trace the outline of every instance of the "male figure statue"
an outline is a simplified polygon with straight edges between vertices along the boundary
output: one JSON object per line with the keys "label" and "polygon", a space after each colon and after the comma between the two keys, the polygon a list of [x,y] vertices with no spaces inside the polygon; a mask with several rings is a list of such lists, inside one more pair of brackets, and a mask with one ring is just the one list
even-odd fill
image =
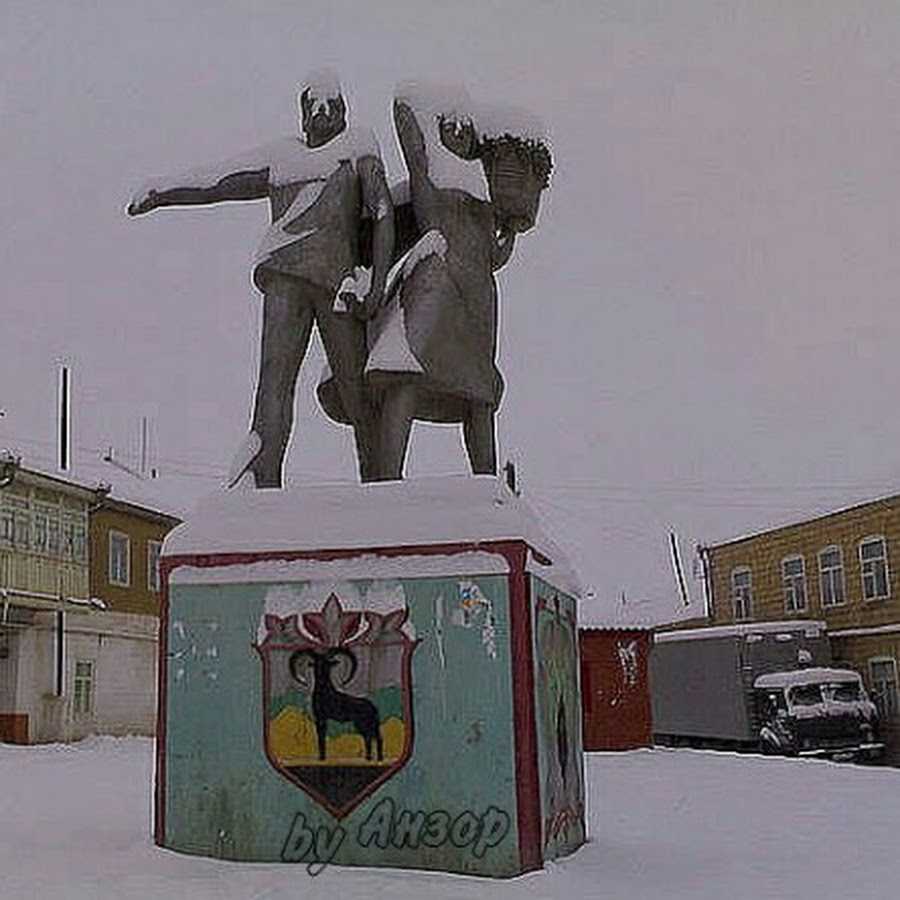
{"label": "male figure statue", "polygon": [[[347,128],[347,107],[339,83],[328,73],[309,80],[299,95],[301,135],[276,141],[228,162],[179,177],[158,179],[142,188],[128,208],[129,215],[140,215],[158,207],[268,198],[272,220],[254,261],[253,280],[263,295],[263,318],[260,366],[251,431],[233,466],[231,484],[250,471],[257,487],[281,487],[283,461],[292,428],[296,379],[308,346],[313,322],[317,323],[339,394],[354,430],[361,480],[369,481],[372,461],[372,418],[362,376],[366,355],[365,319],[372,315],[381,303],[394,242],[393,209],[375,136]],[[361,266],[370,248],[359,246],[363,216],[371,218],[371,280]]]}

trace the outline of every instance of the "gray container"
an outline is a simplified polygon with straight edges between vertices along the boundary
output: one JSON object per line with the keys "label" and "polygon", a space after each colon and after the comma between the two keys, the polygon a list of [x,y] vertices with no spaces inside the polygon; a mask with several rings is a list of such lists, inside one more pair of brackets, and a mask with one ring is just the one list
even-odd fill
{"label": "gray container", "polygon": [[656,633],[650,661],[650,684],[654,737],[662,743],[684,738],[688,742],[705,742],[741,745],[755,744],[758,739],[758,727],[754,717],[752,687],[759,674],[797,669],[802,665],[827,666],[832,661],[824,622],[810,621],[772,622]]}

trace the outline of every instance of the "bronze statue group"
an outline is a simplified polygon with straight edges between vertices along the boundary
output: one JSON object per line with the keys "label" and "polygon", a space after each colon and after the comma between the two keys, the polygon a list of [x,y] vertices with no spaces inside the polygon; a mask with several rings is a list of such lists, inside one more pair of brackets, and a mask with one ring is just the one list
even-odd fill
{"label": "bronze statue group", "polygon": [[317,393],[325,413],[354,430],[360,480],[364,482],[401,479],[413,420],[461,424],[472,473],[497,474],[495,419],[504,384],[496,365],[498,304],[495,272],[509,261],[517,235],[533,228],[552,166],[550,151],[538,128],[512,112],[475,107],[463,93],[411,86],[397,89],[393,103],[394,125],[409,179],[389,187],[375,135],[350,127],[345,93],[331,72],[311,76],[299,93],[300,132],[214,166],[149,182],[134,198],[127,211],[136,216],[160,207],[268,198],[272,220],[254,260],[252,279],[264,298],[260,366],[250,433],[235,458],[229,484],[251,478],[256,487],[281,487],[284,457],[293,425],[295,386],[315,321],[329,362]]}

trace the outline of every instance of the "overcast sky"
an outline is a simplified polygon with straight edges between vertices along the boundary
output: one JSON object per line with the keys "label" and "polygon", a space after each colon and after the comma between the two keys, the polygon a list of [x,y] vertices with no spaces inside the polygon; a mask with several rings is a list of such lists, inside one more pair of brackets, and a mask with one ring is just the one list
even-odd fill
{"label": "overcast sky", "polygon": [[[248,427],[258,350],[259,300],[249,280],[249,263],[268,219],[265,203],[172,209],[129,220],[123,208],[144,179],[216,161],[296,130],[295,89],[309,70],[333,65],[349,90],[353,118],[376,129],[391,177],[404,176],[389,117],[393,85],[411,79],[464,85],[476,99],[519,105],[542,117],[551,134],[556,166],[536,229],[518,242],[514,259],[501,274],[501,367],[508,385],[499,416],[500,456],[517,462],[524,491],[569,549],[600,615],[624,594],[628,603],[665,611],[678,607],[665,536],[676,529],[689,567],[694,542],[711,543],[900,489],[900,418],[895,413],[900,371],[900,177],[900,8],[894,2],[616,2],[261,0],[96,0],[90,3],[5,0],[0,6],[0,304],[0,447],[16,448],[28,465],[53,471],[55,367],[63,359],[73,367],[75,475],[182,510],[218,485]],[[312,396],[324,358],[318,346],[307,359],[298,393],[298,423],[286,468],[292,483],[356,479],[350,434],[321,415]],[[407,469],[411,476],[467,471],[457,430],[419,425]],[[109,446],[123,463],[136,467],[143,417],[150,421],[157,482],[141,483],[100,461]]]}

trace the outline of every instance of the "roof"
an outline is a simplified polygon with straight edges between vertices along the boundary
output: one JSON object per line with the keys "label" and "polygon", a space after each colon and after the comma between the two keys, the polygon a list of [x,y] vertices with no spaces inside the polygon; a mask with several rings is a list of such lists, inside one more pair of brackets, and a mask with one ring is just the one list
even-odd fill
{"label": "roof", "polygon": [[418,547],[448,544],[474,544],[520,539],[540,556],[538,574],[561,589],[580,595],[578,580],[563,551],[546,532],[525,500],[510,490],[503,480],[490,476],[446,476],[364,484],[325,484],[273,489],[222,490],[206,497],[186,519],[167,536],[162,556],[299,551],[370,550],[392,547]]}
{"label": "roof", "polygon": [[102,492],[101,485],[89,486],[72,481],[62,477],[19,466],[16,470],[11,485],[22,484],[58,491],[88,502],[96,501]]}
{"label": "roof", "polygon": [[640,632],[651,633],[655,627],[650,624],[621,624],[611,623],[609,624],[585,624],[579,626],[579,631],[585,633],[633,632]]}
{"label": "roof", "polygon": [[12,484],[20,483],[62,492],[91,504],[102,503],[103,507],[125,512],[165,524],[172,527],[182,521],[177,516],[146,505],[112,495],[108,484],[99,481],[91,485],[19,465],[16,471]]}
{"label": "roof", "polygon": [[762,529],[745,535],[717,543],[702,545],[702,550],[715,550],[785,531],[809,524],[821,522],[828,519],[841,517],[850,514],[864,511],[869,508],[875,508],[879,506],[900,506],[900,494],[892,494],[855,504],[835,510],[766,529]]}
{"label": "roof", "polygon": [[746,637],[754,635],[803,632],[807,636],[813,637],[826,632],[826,622],[817,620],[790,620],[788,621],[771,621],[662,632],[656,633],[655,640],[658,643],[686,640],[700,640],[727,637]]}
{"label": "roof", "polygon": [[101,500],[98,506],[98,510],[109,510],[128,514],[172,527],[183,521],[178,516],[130,501],[121,499],[108,495]]}
{"label": "roof", "polygon": [[797,670],[771,673],[759,676],[754,682],[754,688],[773,688],[832,682],[848,682],[857,683],[861,680],[859,674],[852,670],[818,667]]}

